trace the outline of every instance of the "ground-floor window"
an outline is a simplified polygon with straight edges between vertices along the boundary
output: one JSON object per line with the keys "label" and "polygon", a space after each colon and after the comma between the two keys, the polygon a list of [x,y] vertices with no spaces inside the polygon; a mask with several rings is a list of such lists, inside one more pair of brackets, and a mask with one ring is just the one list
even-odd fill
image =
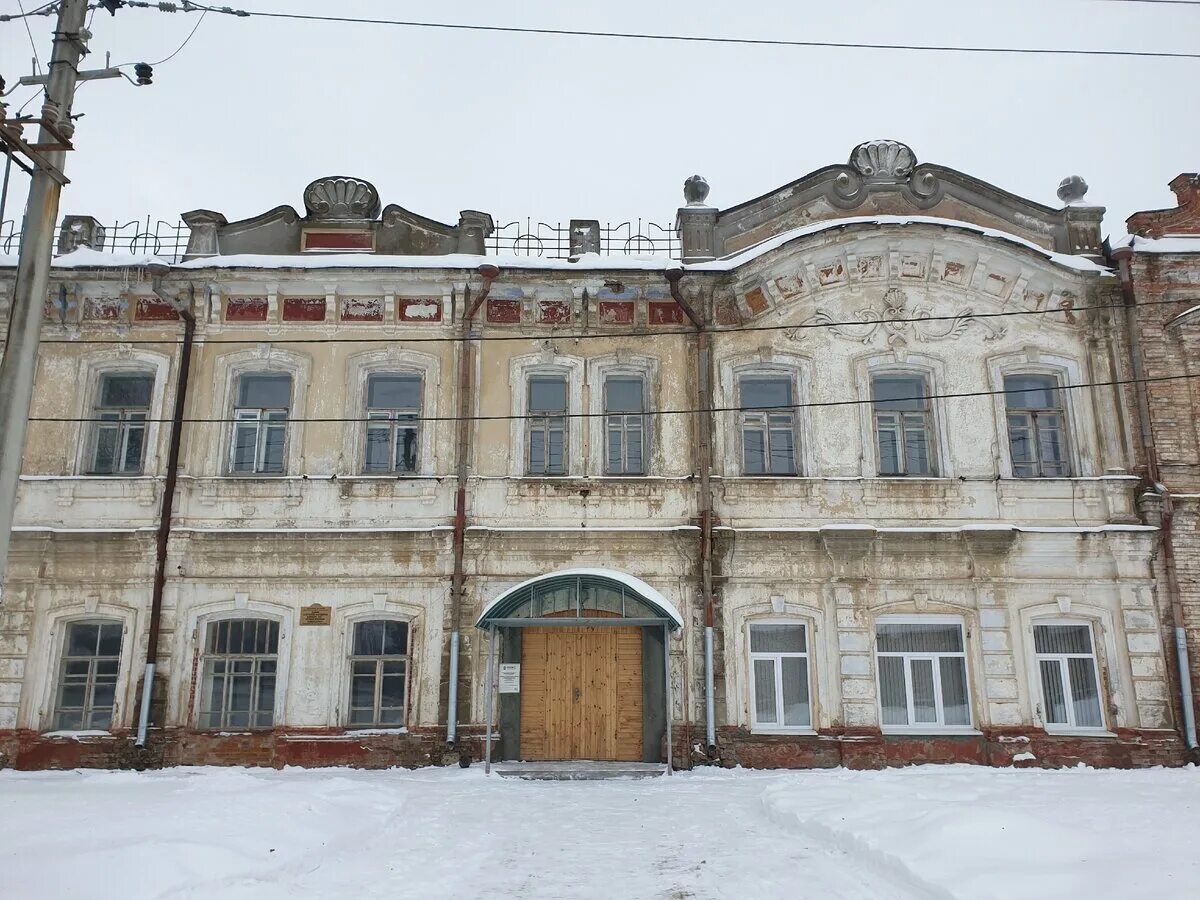
{"label": "ground-floor window", "polygon": [[883,727],[932,728],[968,727],[971,721],[963,629],[961,622],[930,617],[910,620],[882,620],[877,625],[877,665]]}
{"label": "ground-floor window", "polygon": [[112,726],[123,626],[119,621],[77,621],[66,626],[53,723],[56,730],[108,730]]}
{"label": "ground-floor window", "polygon": [[1034,642],[1042,689],[1044,722],[1048,725],[1071,729],[1093,729],[1103,727],[1099,690],[1099,679],[1091,626],[1085,622],[1071,621],[1056,621],[1034,625]]}
{"label": "ground-floor window", "polygon": [[798,623],[752,623],[749,628],[752,695],[752,724],[756,729],[804,729],[812,727],[806,627]]}
{"label": "ground-floor window", "polygon": [[402,621],[390,620],[359,621],[354,625],[351,660],[350,723],[352,727],[398,727],[404,725],[406,687],[408,663],[408,624]]}
{"label": "ground-floor window", "polygon": [[243,729],[268,728],[273,725],[278,661],[279,622],[267,619],[234,618],[209,622],[206,632],[200,718],[199,727],[213,729]]}

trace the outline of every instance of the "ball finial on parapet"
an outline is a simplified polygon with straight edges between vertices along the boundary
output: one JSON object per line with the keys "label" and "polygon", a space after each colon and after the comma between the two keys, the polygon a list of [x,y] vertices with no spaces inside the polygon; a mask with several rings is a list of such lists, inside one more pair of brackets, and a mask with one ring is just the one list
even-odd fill
{"label": "ball finial on parapet", "polygon": [[700,175],[693,175],[685,180],[684,185],[684,195],[686,203],[690,206],[703,205],[710,191],[710,186],[704,177]]}
{"label": "ball finial on parapet", "polygon": [[1072,175],[1063,179],[1058,186],[1057,195],[1066,205],[1076,204],[1082,201],[1088,190],[1088,183],[1080,175]]}

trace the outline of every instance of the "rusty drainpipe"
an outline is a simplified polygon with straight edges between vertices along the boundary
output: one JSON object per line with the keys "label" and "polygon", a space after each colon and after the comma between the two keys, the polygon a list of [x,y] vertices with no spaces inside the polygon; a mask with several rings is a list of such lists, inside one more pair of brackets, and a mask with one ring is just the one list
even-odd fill
{"label": "rusty drainpipe", "polygon": [[164,265],[150,266],[154,292],[179,312],[184,326],[165,475],[157,536],[155,568],[147,642],[146,660],[136,742],[136,747],[145,747],[150,724],[152,695],[157,662],[168,549],[173,511],[173,501],[177,480],[185,406],[196,322],[191,307],[194,296],[194,286],[189,286],[189,298],[185,304],[168,295],[161,287],[161,276],[170,270]]}
{"label": "rusty drainpipe", "polygon": [[1185,743],[1189,752],[1194,756],[1198,746],[1195,710],[1192,688],[1192,674],[1179,586],[1173,536],[1173,504],[1170,492],[1162,478],[1152,427],[1150,406],[1137,319],[1137,305],[1130,266],[1132,250],[1123,249],[1111,254],[1117,263],[1129,336],[1129,355],[1134,378],[1140,425],[1140,438],[1147,464],[1147,475],[1162,503],[1160,526],[1160,535],[1169,601],[1169,608],[1179,674]]}
{"label": "rusty drainpipe", "polygon": [[[698,503],[699,509],[702,588],[705,624],[705,697],[706,749],[711,756],[716,751],[714,665],[714,648],[715,604],[713,588],[712,543],[712,497],[710,485],[712,426],[712,367],[710,337],[706,323],[682,294],[680,284],[684,273],[682,269],[673,268],[664,273],[670,285],[671,296],[682,309],[696,329],[697,367],[697,408],[701,410],[697,435],[699,479]],[[669,654],[669,645],[664,651]]]}
{"label": "rusty drainpipe", "polygon": [[[451,633],[446,742],[452,748],[457,742],[459,649],[464,587],[464,560],[466,517],[466,492],[470,446],[471,424],[472,365],[471,324],[475,315],[487,298],[493,282],[500,274],[499,268],[490,264],[479,265],[477,271],[483,279],[483,285],[478,295],[466,310],[461,321],[458,412],[456,446],[456,494],[453,545],[453,566],[451,604]],[[465,302],[471,301],[468,286]]]}

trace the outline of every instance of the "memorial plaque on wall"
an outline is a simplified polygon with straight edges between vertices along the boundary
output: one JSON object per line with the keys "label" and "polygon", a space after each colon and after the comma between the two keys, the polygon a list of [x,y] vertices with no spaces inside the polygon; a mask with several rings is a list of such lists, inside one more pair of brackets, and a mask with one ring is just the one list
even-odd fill
{"label": "memorial plaque on wall", "polygon": [[300,626],[327,626],[331,624],[331,607],[318,604],[301,607],[299,622]]}

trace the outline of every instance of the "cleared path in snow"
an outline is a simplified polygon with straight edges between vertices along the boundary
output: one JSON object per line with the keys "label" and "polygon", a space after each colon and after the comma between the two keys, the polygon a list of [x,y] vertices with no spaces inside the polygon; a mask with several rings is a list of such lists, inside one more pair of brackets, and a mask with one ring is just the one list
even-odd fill
{"label": "cleared path in snow", "polygon": [[740,773],[696,773],[636,781],[530,782],[484,777],[478,769],[399,772],[185,769],[154,773],[0,773],[0,894],[5,900],[223,898],[265,900],[319,898],[698,898],[822,898],[826,900],[927,897],[830,842],[772,822],[762,801],[763,789],[783,776]]}

